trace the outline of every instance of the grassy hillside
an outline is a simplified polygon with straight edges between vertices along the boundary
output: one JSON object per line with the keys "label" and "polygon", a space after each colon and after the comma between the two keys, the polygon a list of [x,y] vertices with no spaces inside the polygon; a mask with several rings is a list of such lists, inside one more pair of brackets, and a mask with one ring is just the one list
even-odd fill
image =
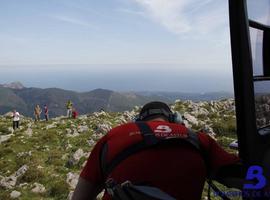
{"label": "grassy hillside", "polygon": [[[22,118],[20,129],[13,132],[11,125],[11,119],[4,116],[0,116],[0,199],[11,199],[11,195],[20,194],[18,198],[22,200],[37,199],[67,199],[71,191],[73,191],[79,174],[90,152],[97,140],[105,134],[110,129],[120,124],[128,122],[136,115],[138,108],[134,108],[134,110],[127,112],[97,112],[87,115],[80,115],[78,119],[53,118],[48,122],[43,121],[39,122],[35,122],[29,118]],[[229,151],[228,145],[235,137],[235,125],[234,104],[233,100],[223,100],[225,101],[204,102],[178,101],[170,107],[176,111],[179,111],[186,117],[185,124],[190,127],[196,130],[204,129],[211,135],[216,138],[221,145]]]}

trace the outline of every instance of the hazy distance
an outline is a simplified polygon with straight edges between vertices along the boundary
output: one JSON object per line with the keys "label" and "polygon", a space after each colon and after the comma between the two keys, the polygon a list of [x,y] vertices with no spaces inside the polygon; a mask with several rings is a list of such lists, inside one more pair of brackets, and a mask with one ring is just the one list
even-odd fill
{"label": "hazy distance", "polygon": [[232,75],[229,73],[220,72],[214,69],[210,72],[204,70],[204,65],[198,66],[186,65],[186,69],[180,70],[177,69],[177,65],[162,65],[121,65],[119,69],[119,65],[66,65],[47,65],[39,66],[38,70],[35,66],[18,66],[10,68],[6,67],[0,74],[1,83],[9,83],[15,81],[20,81],[27,87],[49,88],[54,87],[77,91],[89,91],[98,88],[102,88],[117,91],[166,91],[198,93],[224,91],[229,92],[233,92],[233,86]]}

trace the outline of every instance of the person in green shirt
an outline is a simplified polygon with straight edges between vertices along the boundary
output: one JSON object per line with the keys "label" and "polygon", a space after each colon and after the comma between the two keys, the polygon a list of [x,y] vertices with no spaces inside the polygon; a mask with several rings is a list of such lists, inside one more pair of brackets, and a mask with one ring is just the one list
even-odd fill
{"label": "person in green shirt", "polygon": [[66,102],[67,116],[69,118],[73,117],[72,116],[72,112],[73,102],[72,104],[71,100],[68,100],[67,104]]}

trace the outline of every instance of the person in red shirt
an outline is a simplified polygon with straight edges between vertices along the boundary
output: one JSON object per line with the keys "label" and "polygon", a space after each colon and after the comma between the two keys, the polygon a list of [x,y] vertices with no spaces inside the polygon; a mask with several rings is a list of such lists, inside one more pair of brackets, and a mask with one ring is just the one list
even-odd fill
{"label": "person in red shirt", "polygon": [[48,110],[49,112],[48,107],[45,103],[44,108],[44,112],[45,120],[48,121],[49,119],[49,115]]}
{"label": "person in red shirt", "polygon": [[[128,180],[139,185],[149,185],[160,189],[175,199],[184,199],[199,200],[201,197],[205,181],[210,176],[216,179],[237,175],[241,175],[232,166],[237,165],[239,159],[236,155],[230,154],[220,147],[214,139],[204,133],[200,132],[196,135],[201,146],[202,152],[196,148],[187,141],[192,132],[181,123],[175,121],[176,117],[167,104],[160,102],[150,102],[143,107],[136,122],[127,123],[114,128],[106,135],[98,141],[91,153],[85,166],[82,171],[76,188],[73,195],[73,200],[94,199],[104,189],[106,180],[112,179],[117,183],[122,183]],[[127,148],[143,140],[143,137],[148,137],[149,135],[154,136],[154,139],[175,138],[180,138],[180,141],[171,144],[157,145],[150,148],[146,148],[130,155],[112,168],[104,175],[102,156],[105,148],[107,152],[105,158],[107,163],[113,163],[116,157]],[[142,135],[143,131],[140,122],[146,126],[151,134]],[[106,190],[103,199],[112,199]]]}
{"label": "person in red shirt", "polygon": [[75,119],[77,118],[78,114],[77,110],[74,108],[72,110],[72,118]]}

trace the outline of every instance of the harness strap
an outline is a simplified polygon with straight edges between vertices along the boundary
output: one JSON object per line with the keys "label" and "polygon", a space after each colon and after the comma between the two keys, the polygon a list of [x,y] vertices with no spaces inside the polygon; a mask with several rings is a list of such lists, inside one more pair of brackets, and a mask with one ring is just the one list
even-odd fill
{"label": "harness strap", "polygon": [[107,156],[108,152],[108,145],[109,144],[105,143],[101,151],[100,158],[100,164],[102,171],[103,177],[105,181],[108,176],[117,165],[130,156],[143,150],[147,149],[152,148],[157,145],[166,143],[174,141],[185,141],[193,146],[198,150],[201,152],[200,142],[198,138],[197,134],[188,129],[188,137],[186,138],[167,138],[161,139],[155,136],[153,132],[149,126],[144,122],[136,122],[137,127],[138,126],[143,137],[143,140],[128,147],[119,153],[109,162],[106,161]]}
{"label": "harness strap", "polygon": [[145,145],[150,146],[157,144],[160,140],[160,139],[156,137],[151,129],[146,123],[142,122],[136,122],[136,124],[139,128],[140,129],[140,133],[142,134],[144,142],[145,142]]}
{"label": "harness strap", "polygon": [[102,163],[105,163],[100,166],[103,166],[103,172],[105,179],[120,162],[124,160],[128,157],[142,150],[146,149],[150,147],[148,144],[147,146],[144,140],[140,142],[130,146],[123,151],[118,154],[113,160],[106,164],[105,158],[103,156],[101,164]]}

